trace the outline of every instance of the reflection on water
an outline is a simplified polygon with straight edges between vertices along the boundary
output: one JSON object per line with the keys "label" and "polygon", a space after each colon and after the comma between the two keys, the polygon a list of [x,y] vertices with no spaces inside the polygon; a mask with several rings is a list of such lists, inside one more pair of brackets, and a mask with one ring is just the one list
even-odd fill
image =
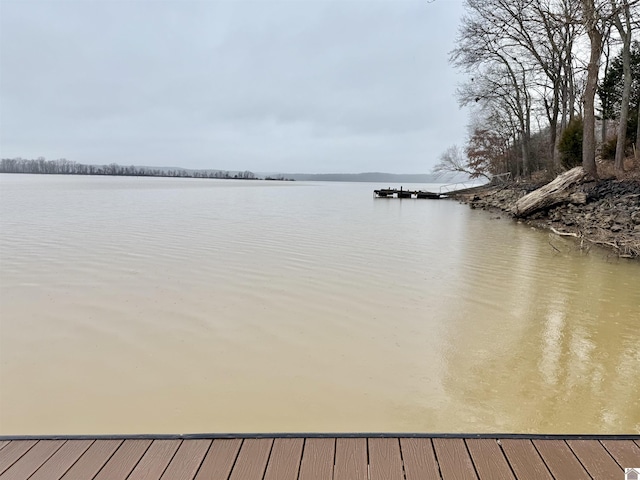
{"label": "reflection on water", "polygon": [[[549,244],[549,234],[447,201],[372,199],[374,185],[215,181],[186,179],[71,177],[0,175],[0,430],[1,434],[310,431],[618,433],[640,432],[640,268],[636,263],[616,261],[600,251],[584,257],[573,250],[559,255]],[[565,252],[573,244],[552,239]]]}

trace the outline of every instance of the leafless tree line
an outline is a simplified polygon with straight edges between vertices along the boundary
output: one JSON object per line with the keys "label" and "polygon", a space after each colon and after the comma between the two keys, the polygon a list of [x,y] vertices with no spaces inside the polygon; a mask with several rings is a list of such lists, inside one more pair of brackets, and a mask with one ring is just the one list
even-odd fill
{"label": "leafless tree line", "polygon": [[197,178],[240,179],[258,179],[252,171],[233,172],[218,170],[190,170],[175,168],[160,168],[133,166],[123,166],[113,163],[106,165],[91,165],[79,163],[65,159],[47,160],[42,156],[37,159],[7,158],[0,160],[0,173],[56,174],[75,175],[101,175],[124,176],[147,176],[170,177]]}
{"label": "leafless tree line", "polygon": [[624,67],[621,105],[618,122],[618,137],[615,161],[616,174],[622,175],[632,79],[630,65],[632,38],[639,26],[639,0],[466,0],[465,7],[456,46],[450,54],[452,64],[467,74],[468,80],[458,87],[457,94],[460,105],[471,107],[472,115],[469,144],[463,153],[459,148],[445,151],[436,170],[450,170],[465,171],[475,176],[496,174],[509,171],[515,175],[527,176],[534,170],[545,168],[557,172],[561,170],[557,148],[560,134],[574,118],[581,117],[583,121],[582,166],[597,179],[595,122],[600,109],[596,96],[599,80],[605,74],[602,65],[603,55],[608,59],[612,52],[621,52]]}

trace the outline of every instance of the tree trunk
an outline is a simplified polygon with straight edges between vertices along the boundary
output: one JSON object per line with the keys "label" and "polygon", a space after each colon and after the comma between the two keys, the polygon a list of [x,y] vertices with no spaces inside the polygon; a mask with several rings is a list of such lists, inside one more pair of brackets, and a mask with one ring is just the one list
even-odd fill
{"label": "tree trunk", "polygon": [[[601,141],[602,143],[606,142],[607,138],[607,121],[605,103],[604,99],[600,96],[602,112],[601,129]],[[604,52],[605,56],[604,70],[605,74],[609,69],[610,57],[610,47],[607,43],[605,51]]]}
{"label": "tree trunk", "polygon": [[[576,100],[575,95],[576,90],[573,73],[573,69],[571,63],[571,56],[569,56],[567,60],[567,74],[569,79],[568,92],[568,103],[569,119],[567,125],[574,119],[575,115]],[[569,54],[571,54],[572,46],[569,50]]]}
{"label": "tree trunk", "polygon": [[583,119],[584,123],[583,132],[583,141],[582,164],[585,171],[595,179],[598,179],[597,168],[595,160],[596,145],[595,138],[595,98],[599,69],[599,62],[601,54],[603,34],[598,28],[598,14],[595,9],[594,0],[582,0],[584,21],[585,25],[590,41],[590,58],[587,70],[587,78],[584,95],[584,106]]}
{"label": "tree trunk", "polygon": [[557,153],[557,116],[550,126],[550,152],[554,173],[560,172],[560,166],[559,157]]}
{"label": "tree trunk", "polygon": [[529,164],[528,151],[527,144],[525,138],[526,136],[523,132],[521,139],[522,164],[522,176],[527,177],[529,174]]}
{"label": "tree trunk", "polygon": [[634,156],[634,167],[636,167],[637,168],[640,164],[640,104],[638,107],[638,122],[637,127],[636,140]]}
{"label": "tree trunk", "polygon": [[583,182],[591,175],[581,167],[575,167],[557,177],[550,183],[526,195],[518,200],[513,210],[514,214],[519,217],[525,217],[541,210],[545,210],[561,203],[565,203],[571,200],[573,195],[570,189],[575,185]]}
{"label": "tree trunk", "polygon": [[623,62],[623,87],[620,116],[614,166],[615,174],[619,180],[624,176],[624,164],[626,145],[626,132],[628,120],[629,104],[631,85],[630,49],[631,43],[631,28],[629,14],[629,6],[627,1],[625,0],[624,4],[625,26],[623,26],[619,15],[616,16],[615,23],[623,42],[622,58]]}

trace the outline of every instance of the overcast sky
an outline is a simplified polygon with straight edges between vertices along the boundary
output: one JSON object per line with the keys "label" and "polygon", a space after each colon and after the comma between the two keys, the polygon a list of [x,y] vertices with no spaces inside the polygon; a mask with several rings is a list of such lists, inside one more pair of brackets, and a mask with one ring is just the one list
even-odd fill
{"label": "overcast sky", "polygon": [[299,173],[357,172],[428,173],[442,151],[454,143],[463,144],[466,134],[467,112],[459,109],[453,94],[461,78],[448,63],[462,12],[462,0],[408,1],[320,0],[274,1],[40,0],[0,0],[0,90],[1,98],[0,139],[1,157],[60,158],[95,164],[109,163]]}

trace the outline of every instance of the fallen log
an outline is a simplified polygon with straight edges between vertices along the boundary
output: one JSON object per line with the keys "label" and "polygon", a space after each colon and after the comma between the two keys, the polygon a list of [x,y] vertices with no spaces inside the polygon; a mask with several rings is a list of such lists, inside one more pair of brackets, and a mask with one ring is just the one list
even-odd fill
{"label": "fallen log", "polygon": [[558,176],[554,180],[540,188],[524,196],[517,201],[513,211],[514,215],[518,217],[526,217],[536,212],[548,209],[559,204],[571,201],[571,197],[574,193],[572,189],[574,186],[582,183],[589,178],[589,174],[581,167],[576,167]]}

